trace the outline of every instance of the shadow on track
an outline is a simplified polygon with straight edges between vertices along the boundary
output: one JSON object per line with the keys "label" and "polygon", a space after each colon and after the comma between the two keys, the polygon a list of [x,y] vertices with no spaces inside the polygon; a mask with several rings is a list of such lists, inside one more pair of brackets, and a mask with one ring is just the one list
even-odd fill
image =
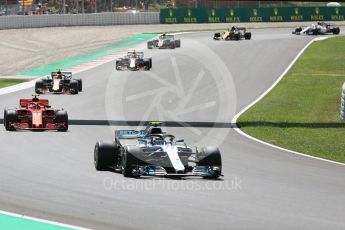
{"label": "shadow on track", "polygon": [[[115,126],[145,126],[149,121],[132,121],[110,120],[78,120],[73,119],[69,120],[69,125],[85,125],[106,126],[110,126],[108,125]],[[183,127],[188,126],[188,127],[209,128],[229,128],[231,127],[231,123],[214,122],[192,122],[180,121],[182,122],[176,121],[160,121],[162,122],[162,126],[169,127]]]}
{"label": "shadow on track", "polygon": [[[149,121],[135,121],[113,120],[85,120],[73,119],[69,119],[69,125],[95,126],[145,126]],[[184,127],[189,126],[187,127],[209,128],[231,128],[231,123],[213,122],[201,122],[171,121],[162,121],[161,120],[162,124],[161,126],[168,127]],[[4,119],[0,119],[0,124],[3,124]]]}
{"label": "shadow on track", "polygon": [[[237,125],[239,128],[248,127],[266,127],[289,128],[299,128],[297,127],[306,128],[345,128],[345,123],[328,122],[324,123],[303,123],[291,122],[272,122],[252,121],[247,122],[238,122]],[[95,126],[145,126],[149,121],[135,121],[113,120],[89,120],[69,119],[69,125]],[[179,121],[161,121],[163,127],[184,127],[207,128],[233,128],[235,124],[223,122],[201,122]],[[0,124],[3,124],[3,119],[0,119]]]}

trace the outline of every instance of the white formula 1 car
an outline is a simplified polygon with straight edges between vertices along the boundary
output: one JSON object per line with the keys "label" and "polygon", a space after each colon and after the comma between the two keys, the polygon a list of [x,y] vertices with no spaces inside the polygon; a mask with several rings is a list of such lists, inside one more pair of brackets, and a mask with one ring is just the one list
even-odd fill
{"label": "white formula 1 car", "polygon": [[340,32],[340,28],[335,25],[335,23],[329,23],[321,22],[317,22],[317,24],[313,24],[303,29],[301,28],[303,27],[298,27],[291,33],[294,34],[299,35],[301,34],[312,35],[316,35],[335,34],[339,34]]}
{"label": "white formula 1 car", "polygon": [[134,71],[143,70],[150,70],[152,67],[152,58],[144,58],[144,53],[142,52],[137,52],[134,50],[135,51],[131,51],[127,52],[127,55],[123,57],[116,60],[116,70],[130,70]]}
{"label": "white formula 1 car", "polygon": [[174,35],[168,35],[164,34],[156,38],[155,38],[147,42],[147,48],[150,49],[156,48],[161,49],[171,49],[180,48],[181,46],[181,42],[179,39],[175,39]]}

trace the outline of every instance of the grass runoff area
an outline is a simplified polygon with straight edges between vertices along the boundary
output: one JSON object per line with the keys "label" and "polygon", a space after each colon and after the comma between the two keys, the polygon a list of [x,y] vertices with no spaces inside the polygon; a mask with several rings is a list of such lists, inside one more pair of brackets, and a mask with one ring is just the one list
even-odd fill
{"label": "grass runoff area", "polygon": [[12,79],[0,78],[0,88],[2,88],[10,86],[24,82],[29,81],[25,79]]}
{"label": "grass runoff area", "polygon": [[340,116],[341,91],[342,85],[345,81],[345,36],[338,36],[321,41],[317,41],[307,48],[304,53],[277,86],[267,95],[260,101],[242,115],[238,120],[238,126],[245,132],[250,135],[267,142],[281,147],[315,156],[345,163],[345,123],[341,121]]}

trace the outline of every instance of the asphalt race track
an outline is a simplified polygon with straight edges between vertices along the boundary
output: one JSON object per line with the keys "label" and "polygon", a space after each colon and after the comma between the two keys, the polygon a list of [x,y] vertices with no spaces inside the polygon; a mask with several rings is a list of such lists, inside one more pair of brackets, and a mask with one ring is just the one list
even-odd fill
{"label": "asphalt race track", "polygon": [[[180,35],[182,48],[174,50],[144,50],[146,56],[154,58],[151,72],[128,72],[114,71],[114,61],[75,76],[83,78],[84,91],[77,96],[59,95],[40,96],[50,99],[53,107],[63,107],[68,111],[72,126],[67,133],[49,132],[7,132],[2,125],[0,131],[1,160],[0,165],[0,209],[44,219],[95,229],[327,229],[345,229],[345,197],[345,167],[284,152],[251,141],[230,129],[230,122],[233,116],[261,94],[276,80],[298,53],[313,37],[291,35],[291,29],[263,29],[252,31],[253,36],[251,41],[213,41],[211,32]],[[170,121],[165,129],[193,145],[218,145],[222,153],[224,179],[215,181],[190,178],[183,180],[161,179],[125,179],[122,175],[112,172],[97,172],[93,165],[93,146],[98,139],[111,140],[114,136],[114,129],[137,128],[144,120]],[[20,98],[32,96],[33,88],[15,93],[0,96],[0,109],[17,106]],[[131,121],[132,128],[126,126],[126,121]]]}

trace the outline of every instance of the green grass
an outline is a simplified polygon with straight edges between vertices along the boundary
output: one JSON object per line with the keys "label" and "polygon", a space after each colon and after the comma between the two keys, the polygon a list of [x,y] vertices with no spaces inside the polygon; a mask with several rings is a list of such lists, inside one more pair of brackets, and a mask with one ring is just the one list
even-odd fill
{"label": "green grass", "polygon": [[342,84],[345,82],[345,37],[340,36],[321,41],[315,42],[309,47],[279,84],[267,95],[259,102],[241,116],[238,121],[238,126],[245,132],[252,136],[278,146],[312,155],[345,163],[345,123],[340,120],[340,100]]}
{"label": "green grass", "polygon": [[0,88],[2,88],[10,86],[24,82],[29,81],[25,79],[12,79],[0,78]]}

